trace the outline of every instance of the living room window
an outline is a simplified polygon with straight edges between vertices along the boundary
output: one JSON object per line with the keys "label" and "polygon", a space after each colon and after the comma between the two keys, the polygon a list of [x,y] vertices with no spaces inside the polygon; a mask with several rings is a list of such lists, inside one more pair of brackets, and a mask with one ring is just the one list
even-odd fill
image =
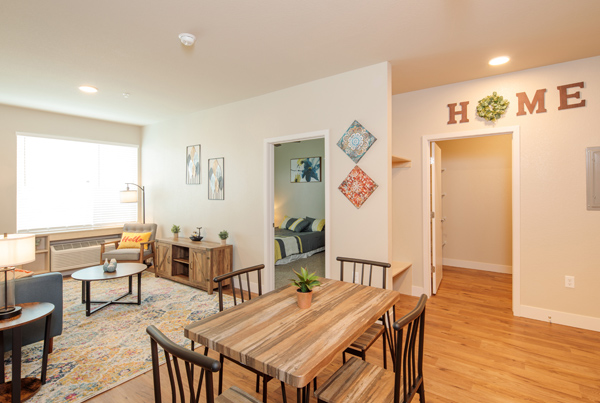
{"label": "living room window", "polygon": [[138,183],[138,147],[134,146],[70,140],[34,135],[17,134],[17,232],[50,232],[82,230],[118,226],[124,223],[137,221],[137,203],[120,203],[119,191],[125,189],[125,183]]}

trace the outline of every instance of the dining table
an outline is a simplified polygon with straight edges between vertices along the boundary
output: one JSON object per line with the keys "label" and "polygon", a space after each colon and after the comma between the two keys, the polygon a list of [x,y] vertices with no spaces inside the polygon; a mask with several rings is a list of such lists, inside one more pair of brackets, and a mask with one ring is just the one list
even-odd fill
{"label": "dining table", "polygon": [[310,382],[356,339],[385,314],[400,300],[401,294],[396,291],[330,279],[320,278],[321,285],[313,289],[312,305],[306,309],[300,309],[297,304],[297,290],[292,286],[284,286],[213,315],[185,326],[184,335],[191,340],[296,388],[298,402],[309,402]]}

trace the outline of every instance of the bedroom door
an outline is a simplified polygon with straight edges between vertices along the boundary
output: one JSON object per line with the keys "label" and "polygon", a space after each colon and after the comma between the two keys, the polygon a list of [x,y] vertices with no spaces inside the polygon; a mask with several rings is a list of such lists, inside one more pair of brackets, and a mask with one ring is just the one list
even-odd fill
{"label": "bedroom door", "polygon": [[441,167],[442,153],[440,148],[435,142],[431,142],[431,227],[431,258],[432,266],[431,270],[432,292],[436,294],[442,280],[443,274],[442,227],[442,221],[443,217],[442,208],[442,172]]}

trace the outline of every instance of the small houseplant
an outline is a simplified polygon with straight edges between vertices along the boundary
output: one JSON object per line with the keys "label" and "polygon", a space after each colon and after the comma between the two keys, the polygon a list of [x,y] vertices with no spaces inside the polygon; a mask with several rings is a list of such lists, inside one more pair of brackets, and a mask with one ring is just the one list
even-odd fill
{"label": "small houseplant", "polygon": [[218,235],[221,240],[221,244],[224,245],[226,245],[226,240],[228,237],[229,236],[228,231],[224,230],[222,230]]}
{"label": "small houseplant", "polygon": [[316,272],[309,274],[305,267],[301,267],[301,272],[299,273],[293,270],[296,275],[297,275],[298,279],[291,279],[292,283],[297,289],[298,305],[301,309],[305,309],[310,307],[312,298],[312,288],[321,284],[318,280],[318,277],[316,276]]}
{"label": "small houseplant", "polygon": [[171,229],[172,234],[173,232],[174,238],[174,239],[178,239],[178,235],[181,231],[180,226],[174,224]]}

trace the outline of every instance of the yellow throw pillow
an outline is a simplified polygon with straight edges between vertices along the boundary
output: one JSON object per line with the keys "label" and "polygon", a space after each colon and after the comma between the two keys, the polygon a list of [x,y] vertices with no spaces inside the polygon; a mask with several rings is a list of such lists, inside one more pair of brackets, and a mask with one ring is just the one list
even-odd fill
{"label": "yellow throw pillow", "polygon": [[[130,233],[124,232],[118,247],[118,249],[139,249],[142,242],[148,242],[151,236],[151,232],[141,233]],[[148,245],[145,245],[145,249],[148,249]]]}

